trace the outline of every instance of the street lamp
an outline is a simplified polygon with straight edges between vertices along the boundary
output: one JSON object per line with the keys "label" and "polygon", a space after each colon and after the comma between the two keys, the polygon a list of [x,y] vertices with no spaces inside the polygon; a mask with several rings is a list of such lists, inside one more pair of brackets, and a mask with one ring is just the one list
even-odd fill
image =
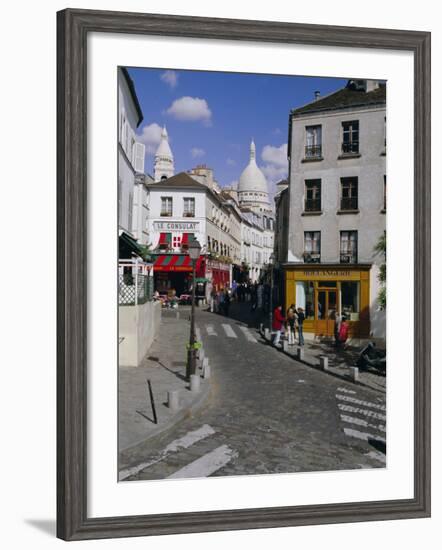
{"label": "street lamp", "polygon": [[275,261],[275,257],[274,253],[272,253],[269,258],[270,276],[270,284],[269,307],[269,328],[270,334],[272,333],[273,319],[273,266]]}
{"label": "street lamp", "polygon": [[196,341],[195,336],[195,290],[196,286],[195,275],[196,264],[201,252],[201,244],[196,240],[192,240],[188,246],[188,253],[192,262],[192,290],[191,313],[190,335],[188,349],[186,371],[186,379],[190,381],[190,375],[196,373],[196,352],[195,345]]}

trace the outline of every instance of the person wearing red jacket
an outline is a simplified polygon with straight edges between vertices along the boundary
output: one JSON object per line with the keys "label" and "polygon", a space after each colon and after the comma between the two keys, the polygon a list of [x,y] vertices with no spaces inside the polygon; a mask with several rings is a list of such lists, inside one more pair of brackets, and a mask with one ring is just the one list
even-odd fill
{"label": "person wearing red jacket", "polygon": [[285,322],[285,318],[282,312],[282,306],[280,305],[275,308],[273,315],[272,329],[275,333],[273,344],[274,346],[278,346],[280,341],[282,328]]}

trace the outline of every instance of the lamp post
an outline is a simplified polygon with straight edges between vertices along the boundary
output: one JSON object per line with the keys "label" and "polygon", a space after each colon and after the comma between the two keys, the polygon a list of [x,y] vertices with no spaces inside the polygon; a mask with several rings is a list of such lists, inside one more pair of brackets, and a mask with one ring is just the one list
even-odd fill
{"label": "lamp post", "polygon": [[275,259],[275,255],[272,253],[269,258],[270,276],[270,285],[269,306],[269,328],[270,334],[272,333],[273,319],[273,267]]}
{"label": "lamp post", "polygon": [[195,335],[195,291],[196,287],[195,276],[196,263],[200,255],[201,249],[201,244],[196,240],[192,240],[188,246],[188,253],[192,262],[192,289],[191,312],[191,316],[190,335],[188,349],[186,371],[186,379],[190,381],[190,375],[195,374],[196,370],[196,353],[195,344],[196,340]]}

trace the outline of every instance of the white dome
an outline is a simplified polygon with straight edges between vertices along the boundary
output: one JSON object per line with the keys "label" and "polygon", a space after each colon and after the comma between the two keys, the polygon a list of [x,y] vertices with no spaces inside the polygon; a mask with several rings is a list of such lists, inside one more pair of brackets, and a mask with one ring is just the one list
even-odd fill
{"label": "white dome", "polygon": [[263,173],[256,164],[255,153],[255,145],[252,140],[250,148],[250,159],[249,163],[240,176],[238,187],[238,192],[251,192],[268,193],[268,188],[266,179]]}
{"label": "white dome", "polygon": [[164,157],[169,158],[173,161],[173,155],[169,145],[167,131],[165,127],[164,126],[162,132],[161,137],[161,141],[156,152],[155,156],[158,157]]}

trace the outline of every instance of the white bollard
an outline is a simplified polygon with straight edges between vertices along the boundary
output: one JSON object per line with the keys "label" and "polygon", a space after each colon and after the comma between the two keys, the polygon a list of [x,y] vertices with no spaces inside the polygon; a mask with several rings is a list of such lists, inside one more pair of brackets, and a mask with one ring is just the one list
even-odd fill
{"label": "white bollard", "polygon": [[269,328],[265,328],[265,330],[264,335],[266,340],[270,340],[270,332]]}
{"label": "white bollard", "polygon": [[179,311],[177,309],[176,314],[176,319],[178,320],[180,317]]}
{"label": "white bollard", "polygon": [[325,371],[329,370],[328,369],[328,357],[326,356],[320,356],[319,359],[319,364],[321,369]]}
{"label": "white bollard", "polygon": [[171,410],[175,411],[179,409],[179,393],[178,389],[173,391],[169,391],[168,394],[168,406]]}
{"label": "white bollard", "polygon": [[210,364],[206,364],[203,368],[203,378],[205,379],[209,379],[211,375],[211,369],[209,365]]}
{"label": "white bollard", "polygon": [[264,327],[263,323],[260,323],[260,331],[259,329],[260,333],[263,333]]}
{"label": "white bollard", "polygon": [[359,381],[359,368],[357,367],[350,367],[350,376],[351,380],[355,382]]}
{"label": "white bollard", "polygon": [[298,347],[297,350],[297,359],[302,361],[303,359],[304,361],[304,349],[302,347]]}
{"label": "white bollard", "polygon": [[199,352],[198,356],[201,361],[203,361],[205,357],[205,354],[204,349],[202,346],[199,350]]}
{"label": "white bollard", "polygon": [[209,359],[207,357],[203,357],[205,358],[203,359],[201,368],[204,370],[208,365],[209,363]]}
{"label": "white bollard", "polygon": [[288,352],[288,341],[284,339],[283,342],[283,350],[284,352]]}
{"label": "white bollard", "polygon": [[199,392],[200,390],[200,376],[196,374],[192,374],[194,375],[190,375],[190,391],[193,392]]}

